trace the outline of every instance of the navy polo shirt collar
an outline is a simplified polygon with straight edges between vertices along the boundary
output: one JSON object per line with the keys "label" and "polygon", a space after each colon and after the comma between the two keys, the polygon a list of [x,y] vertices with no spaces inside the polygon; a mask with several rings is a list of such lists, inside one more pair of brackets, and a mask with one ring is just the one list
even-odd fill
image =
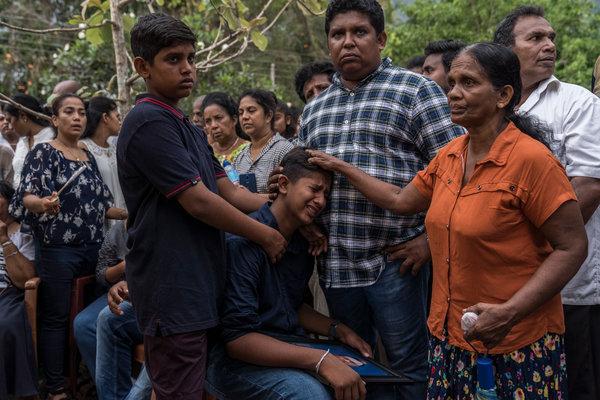
{"label": "navy polo shirt collar", "polygon": [[166,103],[157,97],[149,93],[144,93],[137,97],[136,101],[136,105],[143,103],[151,103],[165,109],[171,113],[177,118],[181,120],[185,120],[185,115],[183,111]]}

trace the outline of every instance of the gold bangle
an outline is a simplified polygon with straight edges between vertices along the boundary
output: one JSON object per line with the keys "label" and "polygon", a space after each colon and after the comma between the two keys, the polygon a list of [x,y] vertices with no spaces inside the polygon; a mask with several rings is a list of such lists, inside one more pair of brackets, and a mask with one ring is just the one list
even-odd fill
{"label": "gold bangle", "polygon": [[7,245],[13,244],[14,246],[14,244],[10,239],[1,244],[2,248],[3,247]]}
{"label": "gold bangle", "polygon": [[3,256],[6,258],[16,255],[16,254],[20,252],[17,250],[9,254]]}

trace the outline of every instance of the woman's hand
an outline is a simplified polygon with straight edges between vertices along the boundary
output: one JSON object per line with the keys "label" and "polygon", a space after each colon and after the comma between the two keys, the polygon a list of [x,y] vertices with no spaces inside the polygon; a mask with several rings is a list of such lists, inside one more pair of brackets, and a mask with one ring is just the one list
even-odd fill
{"label": "woman's hand", "polygon": [[373,356],[372,350],[369,344],[363,340],[360,336],[347,326],[340,322],[336,329],[339,340],[343,343],[357,350],[362,355],[371,359]]}
{"label": "woman's hand", "polygon": [[60,209],[60,205],[59,198],[57,192],[53,192],[50,196],[40,198],[40,207],[43,213],[51,215],[55,215],[59,213]]}
{"label": "woman's hand", "polygon": [[479,303],[464,310],[462,312],[473,312],[479,315],[476,323],[469,331],[465,332],[464,338],[468,341],[472,341],[477,340],[482,342],[485,347],[489,350],[498,345],[506,336],[516,323],[515,317],[516,313],[504,304],[497,304]]}
{"label": "woman's hand", "polygon": [[287,246],[287,242],[280,232],[272,228],[268,227],[268,234],[264,236],[260,244],[261,246],[267,254],[272,264],[278,263],[285,253]]}
{"label": "woman's hand", "polygon": [[315,150],[307,150],[307,153],[310,155],[309,162],[322,168],[326,170],[335,171],[339,172],[343,166],[344,166],[345,162],[333,156],[327,154],[321,151]]}

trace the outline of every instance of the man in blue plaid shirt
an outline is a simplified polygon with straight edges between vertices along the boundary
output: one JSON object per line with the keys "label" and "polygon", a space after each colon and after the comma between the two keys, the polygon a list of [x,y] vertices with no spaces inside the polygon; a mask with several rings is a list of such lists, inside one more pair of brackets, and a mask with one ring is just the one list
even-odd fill
{"label": "man in blue plaid shirt", "polygon": [[[424,168],[441,147],[464,131],[452,124],[446,97],[437,84],[421,76],[393,66],[390,59],[380,59],[386,41],[383,10],[376,0],[334,0],[328,5],[325,27],[332,61],[338,72],[334,75],[333,84],[305,107],[298,139],[299,145],[324,151],[356,166],[373,176],[398,186],[406,186],[418,171]],[[392,367],[417,382],[413,385],[398,387],[395,394],[387,393],[376,398],[424,399],[428,371],[426,314],[430,256],[424,231],[424,216],[397,216],[368,202],[344,177],[335,174],[328,209],[319,218],[329,237],[327,253],[319,258],[320,278],[332,316],[352,328],[371,344],[375,344],[375,330],[380,335]]]}

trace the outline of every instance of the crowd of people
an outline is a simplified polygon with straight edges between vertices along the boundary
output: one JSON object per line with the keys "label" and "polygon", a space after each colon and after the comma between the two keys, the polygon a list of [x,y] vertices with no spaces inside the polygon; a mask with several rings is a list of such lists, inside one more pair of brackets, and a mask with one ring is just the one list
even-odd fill
{"label": "crowd of people", "polygon": [[[450,38],[432,42],[403,68],[380,56],[386,44],[384,12],[376,0],[332,0],[326,9],[325,30],[331,60],[304,64],[295,75],[295,89],[304,106],[301,112],[262,87],[236,93],[210,92],[194,100],[189,119],[178,103],[194,91],[196,36],[182,21],[162,13],[142,16],[130,31],[134,66],[147,87],[124,117],[109,97],[80,98],[76,81],[60,82],[46,105],[28,94],[17,94],[3,107],[0,121],[0,397],[69,399],[65,360],[70,323],[82,361],[94,381],[98,399],[291,399],[298,400],[475,399],[482,384],[477,362],[482,355],[493,363],[493,387],[498,399],[599,399],[600,389],[600,98],[585,88],[558,80],[553,74],[557,58],[556,33],[539,6],[520,6],[500,21],[490,43],[468,43]],[[333,344],[339,342],[366,360],[375,359],[392,371],[397,380],[376,383],[362,376],[356,360],[334,354]],[[96,277],[97,296],[70,322],[72,281],[90,274]],[[36,344],[23,301],[26,282],[39,276]],[[133,376],[135,348],[144,346],[142,369]],[[476,315],[471,326],[464,325],[465,314]],[[309,338],[328,338],[314,347]],[[593,75],[600,81],[600,57]]]}

